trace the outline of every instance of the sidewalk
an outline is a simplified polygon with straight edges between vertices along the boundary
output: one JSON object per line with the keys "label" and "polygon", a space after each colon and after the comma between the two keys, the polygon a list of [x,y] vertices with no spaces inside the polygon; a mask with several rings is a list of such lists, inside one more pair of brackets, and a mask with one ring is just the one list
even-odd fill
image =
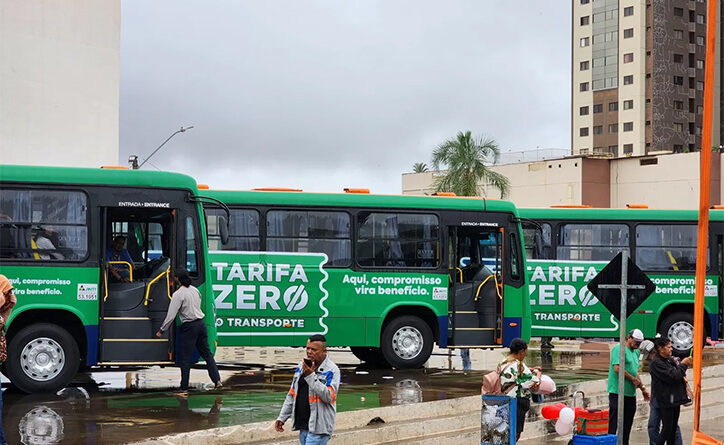
{"label": "sidewalk", "polygon": [[[705,419],[702,416],[701,423],[701,431],[718,440],[724,440],[724,417],[720,417]],[[648,444],[648,432],[644,429],[637,429],[632,431],[630,443],[643,445]],[[681,429],[683,442],[685,445],[690,444],[693,432],[693,422],[686,422],[679,425]]]}

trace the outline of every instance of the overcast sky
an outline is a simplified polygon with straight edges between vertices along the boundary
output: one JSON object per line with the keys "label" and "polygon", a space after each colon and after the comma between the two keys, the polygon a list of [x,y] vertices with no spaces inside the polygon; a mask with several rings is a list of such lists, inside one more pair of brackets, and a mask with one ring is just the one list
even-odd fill
{"label": "overcast sky", "polygon": [[120,116],[120,159],[136,153],[142,160],[180,126],[192,125],[196,128],[177,135],[150,161],[160,169],[185,172],[215,188],[245,189],[268,186],[297,187],[312,191],[340,191],[344,187],[369,187],[373,193],[401,193],[401,173],[411,171],[414,162],[428,162],[435,146],[463,129],[495,138],[504,151],[570,147],[571,2],[558,0],[504,0],[432,1],[422,0],[234,1],[122,0]]}

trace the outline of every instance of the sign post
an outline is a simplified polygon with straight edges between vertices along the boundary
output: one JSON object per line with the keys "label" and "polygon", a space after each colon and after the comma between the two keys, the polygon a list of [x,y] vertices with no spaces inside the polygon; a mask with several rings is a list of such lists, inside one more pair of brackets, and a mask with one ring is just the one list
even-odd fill
{"label": "sign post", "polygon": [[619,360],[617,410],[617,445],[623,444],[625,362],[626,318],[657,288],[649,278],[630,260],[628,249],[623,249],[588,285],[589,289],[614,316],[618,318],[620,323],[619,342]]}

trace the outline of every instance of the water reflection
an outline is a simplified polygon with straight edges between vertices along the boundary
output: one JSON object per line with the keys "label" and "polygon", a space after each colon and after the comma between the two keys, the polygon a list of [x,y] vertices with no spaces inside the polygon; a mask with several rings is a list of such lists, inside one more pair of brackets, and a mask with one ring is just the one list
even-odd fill
{"label": "water reflection", "polygon": [[[178,384],[178,369],[141,369],[129,372],[96,372],[83,375],[72,386],[52,395],[26,395],[17,393],[10,385],[4,392],[4,426],[9,443],[48,445],[55,444],[120,444],[173,433],[265,421],[276,417],[287,392],[297,361],[305,352],[300,349],[259,349],[225,352],[230,357],[245,357],[244,365],[227,366],[221,373],[225,389],[219,393],[209,389],[205,369],[192,370],[192,390],[187,397],[176,396],[173,392]],[[342,385],[337,399],[339,412],[376,407],[417,403],[479,394],[482,375],[495,367],[505,354],[502,350],[491,351],[471,350],[471,370],[463,373],[461,360],[457,351],[437,350],[425,368],[410,370],[377,369],[363,365],[348,352],[335,350],[330,353],[342,372]],[[608,345],[600,346],[581,344],[580,348],[531,349],[526,360],[530,366],[542,366],[561,388],[568,383],[605,377],[608,370]],[[705,363],[721,362],[722,351],[705,353]]]}

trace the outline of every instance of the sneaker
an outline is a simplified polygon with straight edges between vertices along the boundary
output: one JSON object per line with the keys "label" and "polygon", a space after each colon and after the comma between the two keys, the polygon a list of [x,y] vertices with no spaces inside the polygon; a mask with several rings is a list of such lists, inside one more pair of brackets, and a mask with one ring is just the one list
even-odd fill
{"label": "sneaker", "polygon": [[214,390],[219,390],[223,389],[223,385],[222,385],[221,381],[217,381],[214,386]]}

